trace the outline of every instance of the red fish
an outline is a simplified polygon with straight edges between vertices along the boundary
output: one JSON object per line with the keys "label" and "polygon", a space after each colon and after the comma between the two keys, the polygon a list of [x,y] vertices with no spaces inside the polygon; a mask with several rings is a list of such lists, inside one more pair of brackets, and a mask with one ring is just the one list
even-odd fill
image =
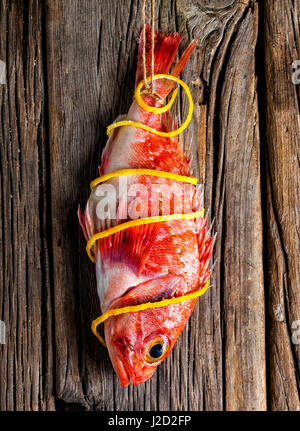
{"label": "red fish", "polygon": [[[95,242],[93,249],[96,262],[97,288],[102,312],[127,306],[159,301],[192,293],[202,288],[210,275],[209,263],[213,246],[205,217],[190,220],[175,220],[132,227]],[[121,386],[127,386],[131,380],[134,386],[144,382],[152,376],[157,366],[169,355],[191,314],[196,303],[195,299],[176,304],[109,317],[104,324],[105,339],[112,364],[120,380]],[[83,214],[79,208],[79,220],[87,240],[96,233],[135,218],[182,212],[177,207],[184,204],[184,213],[196,211],[203,207],[195,186],[171,179],[145,175],[130,175],[111,179],[93,189]],[[100,175],[128,168],[143,168],[169,172],[190,177],[189,161],[179,146],[177,138],[161,137],[147,131],[131,126],[124,126],[113,130],[103,152]],[[181,40],[180,34],[165,35],[156,31],[154,54],[154,74],[169,73]],[[160,131],[168,132],[178,127],[170,113],[156,114],[145,111],[134,100],[127,114],[122,119],[138,121]],[[166,98],[175,84],[163,78],[154,82],[154,91],[162,98]],[[192,41],[170,73],[178,77],[196,44]],[[150,27],[146,29],[146,70],[149,77],[151,68],[151,40]],[[143,80],[142,34],[139,47],[136,84]],[[161,107],[162,101],[148,94],[142,97],[149,106]]]}

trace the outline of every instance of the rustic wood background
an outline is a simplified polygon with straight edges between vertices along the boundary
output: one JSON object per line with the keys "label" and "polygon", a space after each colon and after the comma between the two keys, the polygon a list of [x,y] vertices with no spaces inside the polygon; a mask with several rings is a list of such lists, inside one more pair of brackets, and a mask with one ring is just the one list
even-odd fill
{"label": "rustic wood background", "polygon": [[[89,191],[89,181],[96,176],[102,149],[106,141],[105,129],[118,115],[126,112],[132,101],[138,38],[141,28],[141,0],[0,0],[0,60],[6,64],[6,82],[0,85],[1,207],[0,252],[0,319],[6,323],[6,344],[0,345],[0,410],[53,410],[57,409],[158,410],[300,410],[300,347],[293,338],[300,319],[299,205],[300,201],[299,151],[300,129],[300,86],[292,83],[292,63],[300,58],[300,0],[243,1],[157,0],[156,27],[165,31],[185,31],[181,51],[193,37],[201,35],[201,24],[209,17],[218,29],[193,53],[182,78],[191,86],[195,103],[195,115],[182,143],[192,142],[194,172],[205,185],[205,200],[218,233],[214,256],[216,263],[210,290],[200,299],[191,319],[174,350],[150,381],[137,387],[120,388],[107,354],[90,331],[90,321],[99,314],[94,267],[86,256],[84,239],[78,224],[76,213],[78,203],[85,204]],[[186,101],[177,104],[177,114],[186,113]]]}

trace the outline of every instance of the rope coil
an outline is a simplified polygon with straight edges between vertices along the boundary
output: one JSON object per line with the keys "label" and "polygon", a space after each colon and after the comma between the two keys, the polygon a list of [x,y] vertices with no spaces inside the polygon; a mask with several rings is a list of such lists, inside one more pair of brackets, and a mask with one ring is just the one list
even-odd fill
{"label": "rope coil", "polygon": [[[183,132],[191,120],[193,111],[193,100],[188,86],[180,79],[171,75],[163,74],[158,74],[141,81],[136,88],[135,93],[135,98],[139,106],[146,111],[157,114],[161,114],[168,111],[172,106],[178,93],[178,89],[175,89],[168,104],[158,108],[147,105],[141,98],[141,90],[145,85],[147,89],[148,81],[162,78],[170,80],[180,84],[186,92],[189,103],[189,109],[187,117],[183,124],[178,129],[168,132],[164,132],[156,130],[148,126],[138,122],[130,120],[125,120],[111,124],[107,129],[107,134],[110,135],[111,131],[115,128],[123,126],[133,126],[163,137],[173,137]],[[104,339],[97,331],[98,325],[110,317],[132,312],[136,312],[152,308],[158,308],[173,304],[177,304],[181,302],[194,299],[205,293],[209,286],[209,281],[207,281],[204,287],[197,292],[179,297],[152,303],[151,302],[134,306],[129,306],[117,309],[110,310],[103,314],[92,322],[91,328],[93,333],[104,346],[106,346]],[[91,248],[98,239],[104,238],[129,228],[151,223],[174,220],[188,220],[204,216],[204,209],[196,212],[187,214],[172,214],[168,215],[143,218],[129,221],[93,235],[87,243],[86,250],[88,255],[92,262],[96,262],[91,253]],[[167,178],[196,185],[197,183],[197,178],[183,176],[169,172],[159,171],[148,169],[123,169],[103,175],[90,183],[91,189],[108,179],[126,175],[150,175],[158,177]]]}
{"label": "rope coil", "polygon": [[[146,0],[144,0],[142,9],[143,19],[143,58],[144,78],[137,86],[135,92],[135,98],[138,105],[146,111],[157,114],[161,114],[168,111],[172,106],[178,94],[177,87],[173,92],[169,102],[165,106],[159,107],[153,107],[146,104],[141,97],[141,90],[145,86],[144,94],[148,94],[155,98],[157,98],[153,85],[153,80],[166,79],[177,83],[185,90],[189,103],[188,114],[185,121],[178,129],[167,132],[160,131],[138,122],[131,120],[125,120],[113,123],[107,127],[107,135],[110,136],[112,130],[122,126],[130,126],[142,129],[149,132],[162,137],[173,137],[183,132],[186,128],[191,120],[193,112],[193,100],[188,86],[180,78],[166,74],[160,74],[154,75],[154,28],[155,0],[152,0],[151,58],[151,76],[147,78],[146,63],[146,41],[145,6]],[[203,288],[195,292],[178,297],[164,300],[152,303],[150,302],[138,305],[119,308],[109,310],[93,321],[91,325],[91,330],[101,343],[106,347],[106,344],[103,338],[97,331],[98,325],[102,323],[110,317],[144,310],[158,308],[173,304],[177,304],[186,301],[195,299],[205,293],[209,286],[209,281],[207,281]],[[96,262],[91,253],[91,248],[97,240],[104,238],[119,232],[128,228],[151,223],[174,220],[190,220],[199,217],[204,217],[204,208],[199,211],[187,214],[173,214],[143,218],[135,220],[131,220],[103,231],[95,234],[88,240],[86,248],[87,253],[92,262]],[[193,177],[188,177],[179,175],[169,172],[159,171],[148,169],[123,169],[103,175],[90,183],[91,189],[108,179],[126,175],[150,175],[158,177],[167,178],[196,185],[198,180]]]}

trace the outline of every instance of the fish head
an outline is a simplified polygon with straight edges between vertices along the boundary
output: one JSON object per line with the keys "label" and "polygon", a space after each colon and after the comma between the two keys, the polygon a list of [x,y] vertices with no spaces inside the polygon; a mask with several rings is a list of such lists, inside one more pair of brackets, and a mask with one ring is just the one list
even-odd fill
{"label": "fish head", "polygon": [[[194,307],[195,300],[169,305],[159,308],[154,308],[112,316],[107,319],[104,324],[105,338],[112,364],[120,380],[121,386],[128,386],[131,380],[134,385],[142,383],[151,378],[159,364],[167,358],[175,344],[178,337],[182,331]],[[140,288],[140,294],[143,298],[138,303],[144,303],[149,302],[149,296],[142,295]],[[120,303],[115,306],[112,308],[120,308]]]}
{"label": "fish head", "polygon": [[[157,327],[151,318],[151,314],[146,311],[139,312],[110,318],[105,325],[105,338],[110,357],[114,368],[120,380],[121,386],[127,386],[130,382],[130,378],[134,386],[142,383],[152,377],[156,368],[168,355],[173,345],[171,337],[166,332],[164,327]],[[144,325],[145,320],[154,324],[154,326]]]}
{"label": "fish head", "polygon": [[144,310],[138,312],[125,314],[109,318],[105,324],[105,337],[108,350],[113,366],[120,380],[121,386],[127,386],[131,380],[134,385],[142,383],[151,378],[159,364],[168,356],[174,345],[177,338],[176,329],[168,329],[166,322],[162,325],[162,318],[165,313],[164,317],[167,321],[166,310],[157,312],[160,316],[154,315],[156,310]]}

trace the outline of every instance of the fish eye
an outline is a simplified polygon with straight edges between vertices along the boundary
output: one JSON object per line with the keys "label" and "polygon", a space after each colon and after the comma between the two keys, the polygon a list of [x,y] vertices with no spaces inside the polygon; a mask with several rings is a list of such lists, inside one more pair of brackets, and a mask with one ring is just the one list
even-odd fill
{"label": "fish eye", "polygon": [[163,356],[164,356],[166,352],[168,347],[168,341],[162,338],[158,338],[153,341],[146,346],[145,359],[148,363],[154,363],[160,361]]}
{"label": "fish eye", "polygon": [[149,356],[154,359],[157,359],[161,357],[163,353],[164,349],[162,344],[158,343],[152,346],[149,352]]}

